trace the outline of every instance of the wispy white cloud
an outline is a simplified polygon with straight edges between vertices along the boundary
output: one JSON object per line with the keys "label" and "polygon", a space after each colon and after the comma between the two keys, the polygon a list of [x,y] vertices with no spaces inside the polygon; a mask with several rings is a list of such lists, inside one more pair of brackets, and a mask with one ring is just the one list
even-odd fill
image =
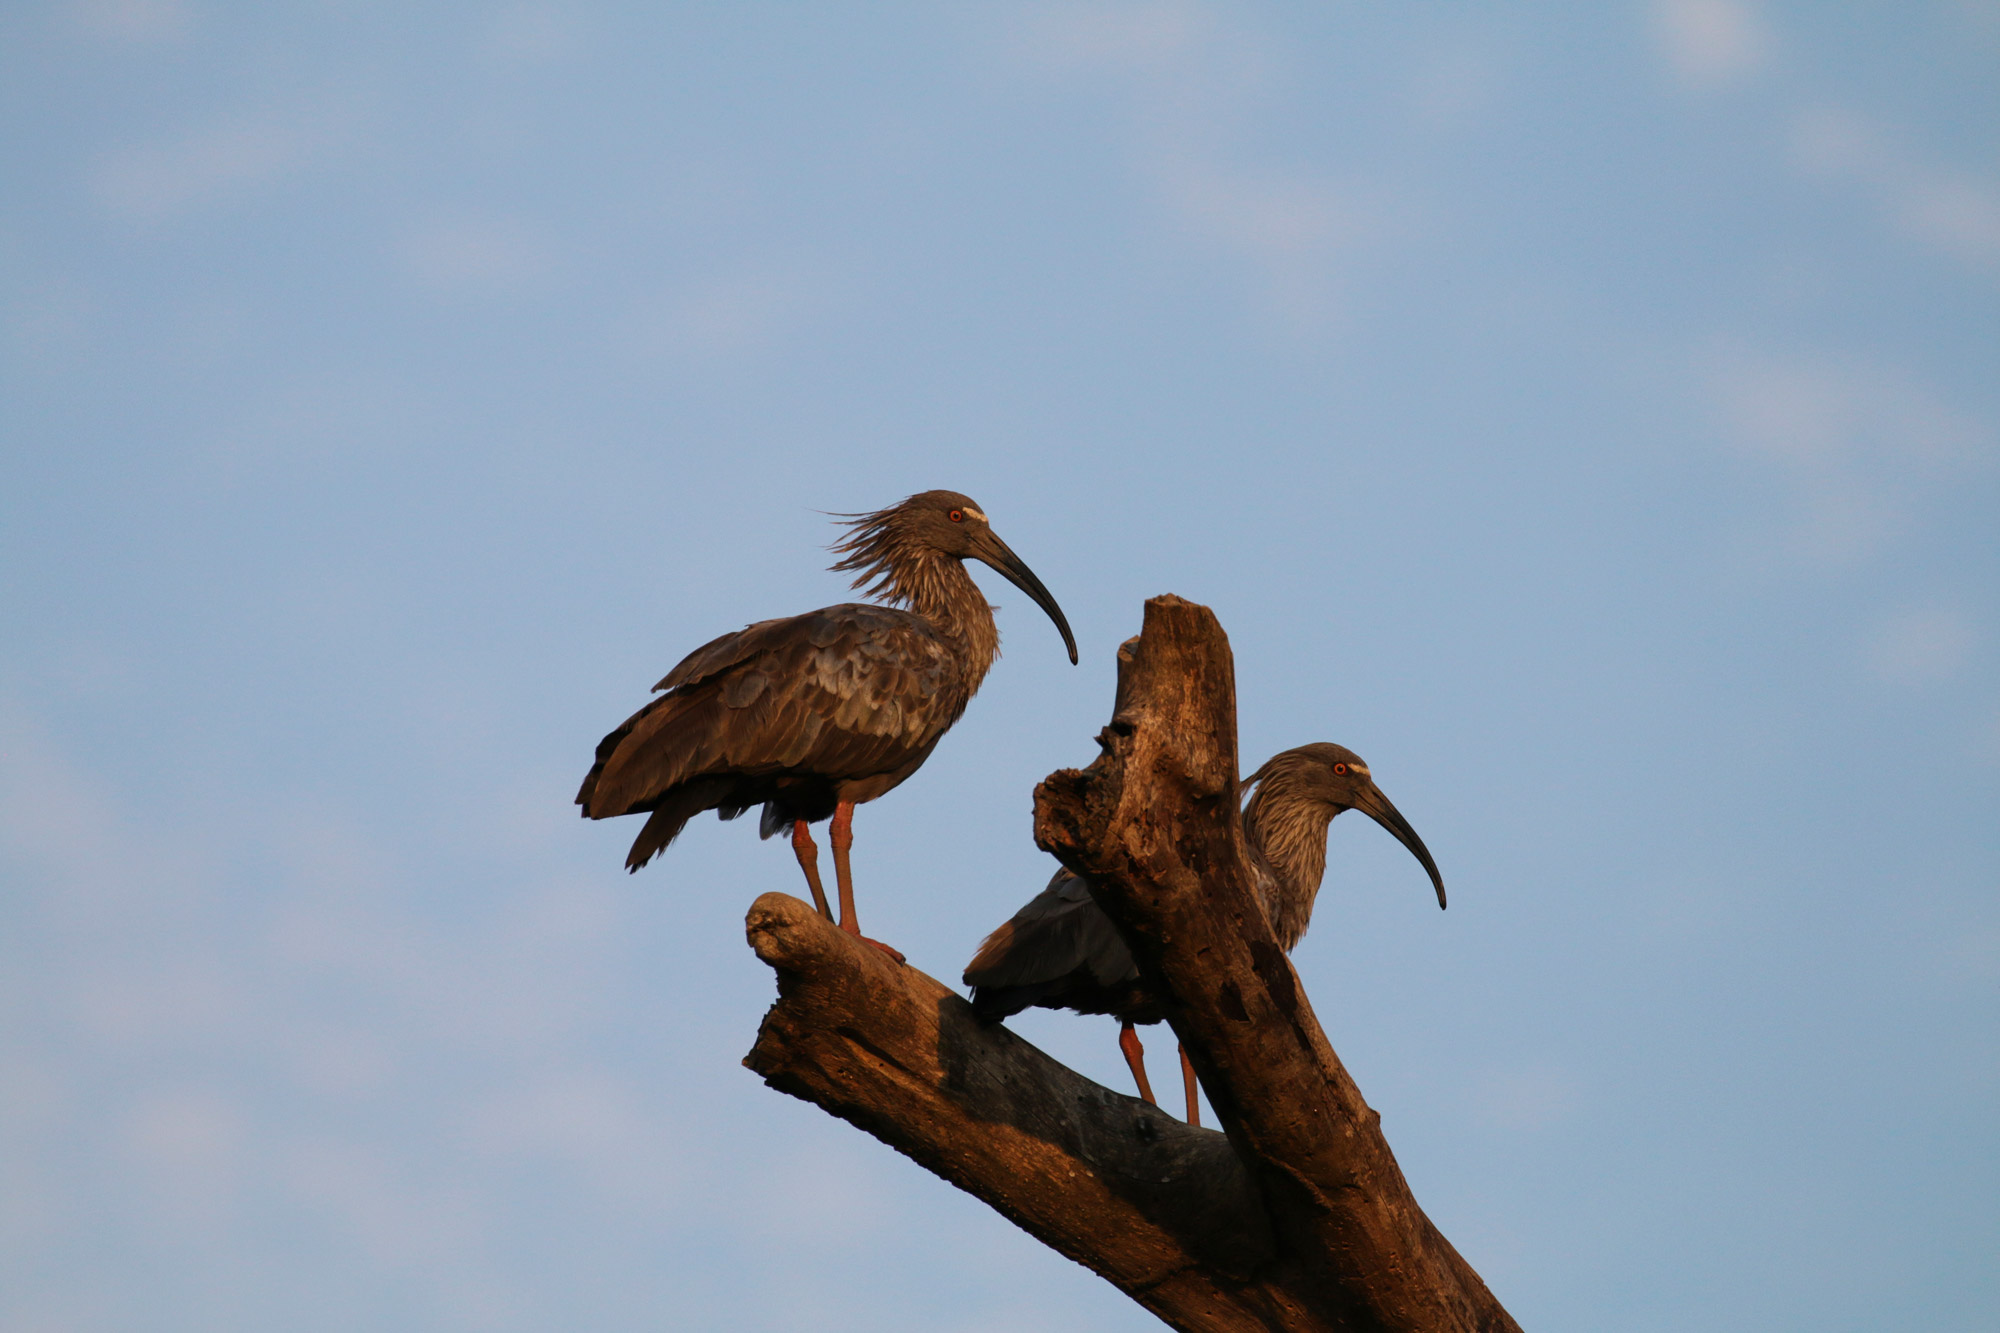
{"label": "wispy white cloud", "polygon": [[1263,276],[1261,296],[1267,308],[1294,326],[1312,326],[1332,314],[1337,304],[1340,264],[1383,230],[1382,210],[1364,206],[1360,190],[1338,188],[1323,180],[1281,170],[1250,168],[1195,155],[1170,155],[1161,164],[1159,178],[1165,197],[1200,235],[1251,261]]}
{"label": "wispy white cloud", "polygon": [[181,0],[75,0],[67,9],[75,27],[95,36],[126,42],[155,42],[180,37],[188,30],[192,17],[189,6]]}
{"label": "wispy white cloud", "polygon": [[1477,1083],[1473,1092],[1475,1112],[1481,1121],[1493,1127],[1517,1133],[1534,1132],[1554,1126],[1576,1113],[1583,1103],[1583,1084],[1571,1070],[1547,1063],[1534,1063],[1491,1073]]}
{"label": "wispy white cloud", "polygon": [[771,261],[726,266],[695,278],[642,307],[619,338],[627,353],[641,360],[665,360],[730,358],[771,348],[798,330],[826,300],[828,283],[800,265]]}
{"label": "wispy white cloud", "polygon": [[1395,210],[1385,193],[1304,163],[1273,161],[1258,151],[1246,122],[1253,107],[1281,92],[1283,63],[1267,43],[1229,10],[1178,0],[1132,0],[1126,3],[1046,6],[1029,11],[1014,36],[1024,63],[1067,80],[1093,81],[1116,95],[1122,108],[1133,166],[1170,218],[1191,235],[1252,267],[1262,306],[1291,327],[1313,326],[1337,311],[1339,282],[1348,261],[1389,234]]}
{"label": "wispy white cloud", "polygon": [[554,245],[530,223],[522,219],[485,216],[434,220],[414,229],[401,247],[406,265],[420,284],[434,292],[463,296],[524,294],[546,284],[560,269]]}
{"label": "wispy white cloud", "polygon": [[1869,664],[1878,676],[1889,682],[1904,685],[1923,685],[1947,681],[1962,675],[1971,662],[1977,636],[1972,618],[1963,608],[1946,605],[1913,607],[1894,616],[1880,626],[1869,649]]}
{"label": "wispy white cloud", "polygon": [[[737,1211],[740,1223],[769,1237],[772,1242],[794,1243],[801,1234],[812,1235],[822,1252],[848,1250],[869,1244],[891,1218],[890,1198],[875,1158],[876,1146],[860,1139],[841,1139],[832,1148],[821,1144],[814,1150],[792,1147],[773,1150],[760,1165],[762,1187],[726,1205]],[[771,1198],[784,1198],[785,1209],[773,1212],[759,1201]]]}
{"label": "wispy white cloud", "polygon": [[153,1204],[177,1226],[192,1226],[211,1231],[230,1225],[240,1207],[245,1185],[252,1172],[249,1118],[242,1107],[222,1089],[210,1086],[184,1086],[155,1089],[143,1094],[127,1114],[122,1129],[123,1145],[142,1177],[152,1182]]}
{"label": "wispy white cloud", "polygon": [[73,1192],[63,1188],[49,1155],[29,1150],[46,1144],[82,1113],[74,1081],[50,1054],[32,1051],[24,1033],[0,1033],[0,1251],[20,1255],[59,1231],[75,1227]]}
{"label": "wispy white cloud", "polygon": [[1768,65],[1773,47],[1772,36],[1756,9],[1746,0],[1656,0],[1651,7],[1651,30],[1656,49],[1670,70],[1687,85],[1711,87],[1741,82]]}
{"label": "wispy white cloud", "polygon": [[98,299],[85,285],[71,278],[50,274],[8,284],[3,305],[6,361],[33,374],[53,374],[80,365],[98,317]]}
{"label": "wispy white cloud", "polygon": [[291,177],[349,144],[359,125],[358,111],[350,105],[306,111],[235,115],[175,134],[113,150],[99,161],[90,175],[90,191],[105,211],[132,222],[156,222],[211,207]]}
{"label": "wispy white cloud", "polygon": [[283,1046],[286,1073],[300,1087],[319,1097],[360,1103],[387,1091],[403,1064],[387,1039],[356,1024],[333,1021],[316,1022],[302,1015]]}
{"label": "wispy white cloud", "polygon": [[1188,0],[1113,0],[1109,2],[1041,6],[1029,11],[1020,35],[1035,57],[1050,63],[1087,69],[1104,66],[1169,72],[1183,65],[1192,49],[1214,43],[1220,25],[1216,13]]}
{"label": "wispy white cloud", "polygon": [[126,149],[113,155],[98,170],[94,183],[98,199],[113,211],[131,217],[149,219],[169,215],[248,184],[269,179],[294,167],[305,154],[306,141],[295,127],[268,122],[242,122],[206,128],[171,141]]}
{"label": "wispy white cloud", "polygon": [[518,3],[504,7],[492,16],[477,38],[477,55],[486,63],[502,66],[536,65],[562,60],[577,54],[583,46],[583,23],[576,9],[545,3]]}
{"label": "wispy white cloud", "polygon": [[[576,1054],[606,1012],[606,983],[621,937],[617,900],[601,888],[542,884],[500,893],[491,913],[438,926],[408,910],[409,888],[394,860],[366,829],[318,808],[162,816],[119,795],[66,757],[21,704],[0,693],[0,870],[22,894],[10,915],[36,946],[8,951],[9,978],[39,995],[34,1021],[0,1027],[0,1238],[34,1251],[76,1233],[116,1216],[162,1254],[242,1252],[257,1246],[250,1230],[275,1211],[317,1219],[336,1248],[416,1286],[456,1324],[478,1327],[534,1326],[488,1232],[525,1161],[600,1205],[659,1214],[687,1206],[686,1169],[670,1117],[615,1071]],[[229,903],[210,841],[277,870],[246,905]],[[10,1161],[71,1165],[12,1171]],[[10,1296],[7,1317],[27,1307]]]}
{"label": "wispy white cloud", "polygon": [[66,759],[20,702],[0,690],[0,853],[33,876],[31,882],[46,885],[59,901],[62,922],[90,928],[122,920],[136,929],[153,922],[151,917],[134,920],[125,915],[134,903],[160,891],[192,893],[201,857],[174,829],[159,829],[151,839],[137,839],[110,795]]}
{"label": "wispy white cloud", "polygon": [[[1788,138],[1791,162],[1804,172],[1848,184],[1872,200],[1898,234],[1938,254],[1987,274],[2000,274],[2000,182],[1989,172],[1930,160],[1874,119],[1838,106],[1800,106],[1793,100]],[[1651,9],[1651,34],[1660,58],[1684,84],[1706,88],[1737,84],[1765,70],[1772,62],[1777,40],[1750,0],[1656,0]],[[1969,5],[1964,14],[1973,30],[1986,31],[1980,15]]]}
{"label": "wispy white cloud", "polygon": [[688,1176],[687,1165],[671,1145],[685,1140],[685,1135],[669,1132],[659,1111],[644,1106],[637,1091],[602,1070],[569,1067],[545,1070],[512,1086],[478,1109],[468,1122],[468,1136],[476,1151],[495,1158],[549,1160],[588,1179],[601,1197],[652,1210],[665,1208]]}
{"label": "wispy white cloud", "polygon": [[1793,555],[1815,563],[1847,564],[1874,554],[1903,529],[1921,498],[1945,479],[1991,459],[1992,429],[1946,403],[1936,391],[1906,373],[1854,361],[1767,355],[1734,348],[1716,356],[1710,382],[1729,437],[1747,453],[1772,467],[1791,493],[1796,512],[1787,540]]}
{"label": "wispy white cloud", "polygon": [[2000,275],[2000,182],[1985,174],[1929,162],[1877,122],[1849,111],[1824,107],[1799,114],[1792,127],[1791,146],[1794,162],[1809,173],[1852,184],[1872,199],[1898,233],[1936,253],[1983,272]]}
{"label": "wispy white cloud", "polygon": [[1505,62],[1493,51],[1467,45],[1434,50],[1422,56],[1412,86],[1414,110],[1420,122],[1433,131],[1457,131],[1476,124],[1481,116],[1496,104],[1509,86],[1510,74]]}
{"label": "wispy white cloud", "polygon": [[434,1162],[426,1167],[352,1138],[301,1138],[285,1150],[276,1172],[278,1180],[297,1198],[307,1203],[382,1268],[421,1278],[430,1295],[458,1321],[484,1328],[517,1327],[521,1294],[508,1283],[503,1267],[491,1258],[481,1198],[464,1183],[441,1178]]}

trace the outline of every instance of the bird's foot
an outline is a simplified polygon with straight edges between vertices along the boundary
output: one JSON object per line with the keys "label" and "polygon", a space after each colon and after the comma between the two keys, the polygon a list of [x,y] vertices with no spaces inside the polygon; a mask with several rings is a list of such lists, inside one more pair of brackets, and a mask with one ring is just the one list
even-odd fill
{"label": "bird's foot", "polygon": [[862,935],[853,919],[849,917],[841,922],[839,928],[860,941],[882,951],[899,964],[906,964],[906,957],[901,952],[889,945],[878,940]]}
{"label": "bird's foot", "polygon": [[872,946],[886,954],[898,964],[907,965],[906,956],[893,947],[883,942],[861,935],[862,942]]}

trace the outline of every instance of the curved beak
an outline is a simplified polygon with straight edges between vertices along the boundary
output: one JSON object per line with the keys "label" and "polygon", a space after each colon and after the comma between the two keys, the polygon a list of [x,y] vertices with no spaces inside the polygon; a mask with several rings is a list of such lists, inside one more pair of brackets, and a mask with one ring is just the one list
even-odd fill
{"label": "curved beak", "polygon": [[1413,828],[1380,790],[1371,781],[1356,797],[1354,807],[1363,811],[1386,829],[1416,857],[1426,870],[1434,886],[1440,909],[1446,908],[1446,893],[1440,873],[1430,853]]}
{"label": "curved beak", "polygon": [[971,555],[1001,574],[1033,599],[1051,619],[1061,633],[1073,665],[1078,662],[1078,653],[1073,635],[1064,615],[1052,596],[1032,570],[989,528],[983,528],[974,540]]}

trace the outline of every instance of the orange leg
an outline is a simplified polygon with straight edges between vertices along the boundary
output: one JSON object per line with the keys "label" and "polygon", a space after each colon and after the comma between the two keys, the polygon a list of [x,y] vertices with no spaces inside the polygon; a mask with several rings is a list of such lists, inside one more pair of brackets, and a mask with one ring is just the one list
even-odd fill
{"label": "orange leg", "polygon": [[810,887],[816,907],[823,917],[832,922],[833,915],[824,892],[817,867],[817,848],[810,836],[808,823],[804,820],[796,820],[794,824],[792,839],[793,849]]}
{"label": "orange leg", "polygon": [[1186,1123],[1192,1127],[1199,1127],[1200,1123],[1198,1096],[1198,1083],[1183,1044],[1179,1049],[1181,1067],[1183,1072],[1187,1111]]}
{"label": "orange leg", "polygon": [[1157,1106],[1144,1066],[1143,1057],[1143,1047],[1133,1026],[1128,1023],[1122,1025],[1119,1044],[1137,1084],[1141,1098],[1149,1104]]}
{"label": "orange leg", "polygon": [[905,961],[904,955],[890,946],[861,935],[854,900],[850,856],[854,802],[838,801],[831,822],[830,843],[833,851],[840,911],[840,926],[849,933],[882,950],[900,963]]}

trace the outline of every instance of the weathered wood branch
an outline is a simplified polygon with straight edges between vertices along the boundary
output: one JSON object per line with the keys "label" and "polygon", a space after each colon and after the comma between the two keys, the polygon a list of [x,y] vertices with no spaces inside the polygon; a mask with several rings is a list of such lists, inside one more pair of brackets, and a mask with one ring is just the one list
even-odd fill
{"label": "weathered wood branch", "polygon": [[811,906],[787,895],[767,892],[750,909],[747,933],[756,952],[778,972],[779,996],[744,1063],[771,1084],[847,1120],[992,1206],[1041,1241],[1097,1272],[1177,1328],[1218,1331],[1316,1327],[1287,1318],[1284,1290],[1258,1278],[1278,1266],[1271,1230],[1246,1171],[1222,1134],[1191,1128],[1141,1101],[1110,1091],[1060,1064],[1002,1027],[981,1025],[965,1000],[916,968],[902,967],[824,920]]}
{"label": "weathered wood branch", "polygon": [[1238,820],[1234,666],[1225,634],[1209,609],[1169,596],[1148,601],[1142,635],[1121,647],[1114,717],[1099,739],[1104,752],[1087,770],[1055,773],[1036,790],[1037,841],[1092,884],[1093,895],[1125,935],[1143,974],[1160,977],[1179,1002],[1171,1020],[1226,1132],[1259,1185],[1282,1252],[1308,1266],[1317,1308],[1331,1327],[1374,1330],[1516,1330],[1477,1274],[1422,1214],[1370,1109],[1327,1041],[1300,983],[1257,903]]}
{"label": "weathered wood branch", "polygon": [[772,1084],[852,1122],[993,1207],[1053,1248],[1099,1273],[1176,1329],[1519,1332],[1480,1279],[1420,1211],[1361,1093],[1338,1061],[1254,896],[1237,813],[1233,666],[1225,636],[1208,609],[1167,596],[1147,602],[1144,632],[1120,649],[1118,697],[1095,764],[1052,774],[1036,791],[1037,841],[1091,881],[1099,902],[1124,931],[1142,970],[1179,998],[1171,1023],[1187,1048],[1227,1135],[1192,1128],[1072,1072],[1004,1029],[979,1025],[968,1004],[940,983],[839,932],[798,899],[766,893],[747,922],[752,946],[778,972],[779,994],[745,1063]]}

